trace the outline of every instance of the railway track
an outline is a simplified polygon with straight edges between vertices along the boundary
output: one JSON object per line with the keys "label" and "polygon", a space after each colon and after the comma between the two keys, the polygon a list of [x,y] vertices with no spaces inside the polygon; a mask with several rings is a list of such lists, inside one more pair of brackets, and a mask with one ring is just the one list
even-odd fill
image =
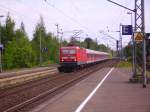
{"label": "railway track", "polygon": [[[40,79],[48,76],[52,74],[54,74],[58,72],[57,70],[58,69],[54,67],[52,68],[53,67],[50,68],[46,67],[48,68],[44,68],[29,70],[17,72],[12,75],[8,75],[11,73],[8,74],[8,73],[5,75],[3,75],[3,79],[2,77],[0,80],[0,89],[3,88],[9,88],[13,86],[17,86],[21,84],[26,83],[31,81]],[[5,79],[4,77],[5,76]]]}
{"label": "railway track", "polygon": [[55,66],[44,67],[34,68],[21,70],[10,72],[6,72],[0,73],[0,79],[8,78],[13,77],[20,76],[21,75],[25,75],[33,73],[36,73],[49,70],[56,69],[57,67],[57,65],[53,65]]}
{"label": "railway track", "polygon": [[59,93],[64,90],[76,83],[83,79],[89,75],[93,73],[101,68],[105,67],[109,67],[113,66],[118,62],[115,60],[110,60],[106,62],[104,62],[95,66],[92,66],[83,70],[70,73],[56,74],[47,78],[43,79],[39,81],[31,82],[22,86],[17,87],[19,88],[15,88],[8,90],[4,90],[0,91],[0,111],[3,112],[13,112],[28,111],[32,107],[39,104],[41,101],[45,101],[46,99],[50,98],[58,93]]}

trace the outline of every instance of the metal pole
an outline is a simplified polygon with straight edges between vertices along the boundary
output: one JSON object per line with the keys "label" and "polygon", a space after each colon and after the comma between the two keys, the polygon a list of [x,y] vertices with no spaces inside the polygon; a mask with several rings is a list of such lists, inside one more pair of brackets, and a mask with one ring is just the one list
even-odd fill
{"label": "metal pole", "polygon": [[62,31],[61,40],[61,46],[63,46],[62,42],[63,40],[63,33]]}
{"label": "metal pole", "polygon": [[136,69],[136,44],[134,36],[134,32],[132,35],[133,46],[132,44],[133,49],[132,47],[133,51],[132,50],[133,54],[133,72],[132,76],[134,79],[137,75],[135,74],[137,74]]}
{"label": "metal pole", "polygon": [[136,43],[134,37],[134,32],[132,35],[133,46],[132,44],[133,50],[133,73],[132,77],[135,78],[137,73],[136,72]]}
{"label": "metal pole", "polygon": [[[134,36],[134,32],[133,35],[133,47],[134,61],[134,70],[132,78],[138,77],[137,76],[136,63],[136,44]],[[135,6],[134,19],[135,20],[134,23],[135,21],[134,26],[134,31],[135,33],[137,29],[136,25],[137,27],[137,22],[136,17],[137,19],[136,15],[137,16],[136,4],[136,0],[135,1]]]}
{"label": "metal pole", "polygon": [[[2,72],[2,46],[0,49],[0,72]],[[0,30],[0,46],[1,44],[1,37],[2,39],[1,31],[1,27]]]}
{"label": "metal pole", "polygon": [[119,44],[118,46],[119,42],[120,41],[116,40],[116,46],[117,54],[117,58],[119,55],[118,48]]}
{"label": "metal pole", "polygon": [[[55,23],[57,32],[57,37],[59,44],[59,56],[60,58],[60,53],[61,43],[59,37],[59,26],[60,25],[56,24]],[[56,57],[55,53],[54,56]],[[55,59],[54,58],[54,60],[55,60]]]}
{"label": "metal pole", "polygon": [[42,57],[41,53],[42,49],[41,40],[41,28],[40,30],[40,67],[42,64]]}
{"label": "metal pole", "polygon": [[96,37],[96,50],[98,50],[98,41]]}
{"label": "metal pole", "polygon": [[[2,42],[1,43],[2,40],[1,29],[0,27],[0,43],[1,47],[0,52],[0,72],[2,72],[2,44],[1,46]],[[0,18],[5,17],[2,15],[0,15]]]}
{"label": "metal pole", "polygon": [[[133,32],[131,36],[132,40],[132,74],[133,72],[132,77],[135,73],[134,74],[135,67],[135,62],[133,61],[135,61],[134,57],[135,59],[134,52],[134,37]],[[131,24],[133,27],[132,14],[133,13],[130,13],[131,15]],[[132,27],[132,29],[133,29],[133,28]]]}
{"label": "metal pole", "polygon": [[[132,77],[136,76],[135,75],[135,54],[134,51],[135,53],[134,48],[134,43],[135,45],[134,40],[134,34],[133,32],[131,36],[132,42],[132,74],[133,72]],[[126,13],[131,15],[131,24],[133,27],[133,20],[132,13],[130,12],[128,12]]]}
{"label": "metal pole", "polygon": [[[133,71],[132,77],[136,76],[135,75],[135,68],[136,70],[135,65],[135,47],[133,46],[135,46],[134,33],[132,33],[132,38],[131,36],[132,40],[132,56],[133,56],[132,60],[132,64],[133,68],[132,66],[132,73]],[[133,20],[132,13],[130,13],[131,15],[131,19],[132,31],[133,29]]]}
{"label": "metal pole", "polygon": [[60,41],[60,48],[62,45],[62,39],[63,33],[61,28],[60,31],[61,32],[57,32],[61,34]]}
{"label": "metal pole", "polygon": [[120,22],[119,30],[120,30],[119,34],[120,38],[120,52],[121,60],[123,55],[122,48],[122,41],[121,28],[122,24]]}
{"label": "metal pole", "polygon": [[57,32],[57,39],[59,36],[59,26],[60,25],[56,24]]}
{"label": "metal pole", "polygon": [[142,11],[142,31],[144,39],[143,40],[143,88],[146,88],[147,81],[146,68],[146,40],[145,36],[146,38],[145,33],[145,24],[144,11],[144,0],[141,0],[141,4],[142,8],[141,7]]}
{"label": "metal pole", "polygon": [[147,80],[146,67],[146,43],[145,34],[143,33],[144,38],[143,41],[143,88],[146,88]]}
{"label": "metal pole", "polygon": [[[59,40],[60,43],[59,35],[59,25],[58,24],[54,24],[56,25],[57,33],[57,39]],[[59,42],[59,48],[61,46],[61,42],[60,44]]]}

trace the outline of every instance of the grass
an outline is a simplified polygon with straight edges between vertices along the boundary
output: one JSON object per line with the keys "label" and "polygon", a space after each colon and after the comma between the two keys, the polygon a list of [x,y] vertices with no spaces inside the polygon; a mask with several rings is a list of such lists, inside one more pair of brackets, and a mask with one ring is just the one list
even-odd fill
{"label": "grass", "polygon": [[7,69],[3,69],[3,72],[14,72],[22,70],[24,70],[28,69],[26,70],[31,69],[42,67],[51,66],[58,64],[52,61],[48,61],[44,63],[42,63],[41,67],[40,65],[36,65],[31,67],[21,68],[17,68]]}
{"label": "grass", "polygon": [[150,78],[150,72],[147,71],[147,77]]}
{"label": "grass", "polygon": [[132,64],[130,62],[126,61],[120,61],[117,66],[118,67],[124,68],[128,68],[132,67]]}
{"label": "grass", "polygon": [[[132,68],[132,63],[128,61],[120,61],[117,66],[117,67],[124,68]],[[149,77],[149,81],[150,81],[150,71],[148,71],[146,72],[148,79]],[[150,83],[150,82],[149,82],[149,83]]]}

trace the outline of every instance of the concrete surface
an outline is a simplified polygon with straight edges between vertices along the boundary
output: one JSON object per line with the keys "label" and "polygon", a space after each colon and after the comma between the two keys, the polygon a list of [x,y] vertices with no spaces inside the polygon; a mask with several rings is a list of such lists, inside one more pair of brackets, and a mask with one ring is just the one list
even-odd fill
{"label": "concrete surface", "polygon": [[[150,85],[147,86],[147,88],[142,88],[142,84],[133,84],[129,83],[130,74],[131,74],[129,70],[127,69],[119,68],[115,68],[106,79],[96,92],[91,98],[84,106],[81,110],[80,112],[150,112]],[[93,74],[86,79],[75,85],[64,92],[45,102],[32,110],[32,112],[75,112],[77,109],[93,90],[102,80],[105,76],[110,70],[112,68],[103,68]]]}

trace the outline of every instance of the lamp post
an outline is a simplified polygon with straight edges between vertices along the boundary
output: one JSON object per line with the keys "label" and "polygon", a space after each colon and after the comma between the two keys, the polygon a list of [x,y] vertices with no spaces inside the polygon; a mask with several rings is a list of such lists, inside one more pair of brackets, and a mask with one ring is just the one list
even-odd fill
{"label": "lamp post", "polygon": [[131,12],[127,12],[127,14],[131,15],[131,25],[133,25],[133,17]]}
{"label": "lamp post", "polygon": [[120,43],[120,48],[121,52],[120,50],[121,58],[122,60],[123,58],[123,54],[122,41],[122,30],[121,32],[122,28],[122,23],[120,23],[119,28],[120,33],[119,31]]}
{"label": "lamp post", "polygon": [[[135,61],[136,63],[135,50],[135,45],[134,34],[133,32],[131,36],[132,40],[132,65],[133,77],[135,77],[136,72]],[[131,12],[127,12],[127,14],[131,15],[131,24],[133,27],[133,17]]]}
{"label": "lamp post", "polygon": [[[2,36],[1,33],[1,27],[0,30],[0,72],[2,72],[2,51],[3,45],[1,43]],[[3,18],[5,16],[1,15],[0,14],[0,18]]]}

